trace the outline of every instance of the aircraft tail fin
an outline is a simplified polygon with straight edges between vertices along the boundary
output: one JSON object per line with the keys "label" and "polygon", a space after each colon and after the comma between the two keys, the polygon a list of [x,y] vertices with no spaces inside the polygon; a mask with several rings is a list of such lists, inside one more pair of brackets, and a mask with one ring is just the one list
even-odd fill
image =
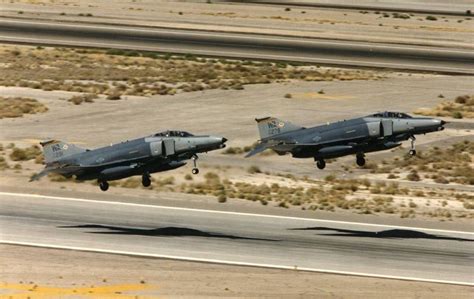
{"label": "aircraft tail fin", "polygon": [[77,146],[73,144],[69,144],[65,142],[54,140],[47,140],[40,143],[43,148],[43,154],[45,159],[45,163],[48,164],[56,161],[64,157],[88,151],[85,149]]}
{"label": "aircraft tail fin", "polygon": [[297,130],[305,128],[304,127],[293,124],[290,122],[284,121],[274,117],[264,117],[266,118],[255,119],[258,125],[259,132],[261,140],[278,134],[279,134]]}

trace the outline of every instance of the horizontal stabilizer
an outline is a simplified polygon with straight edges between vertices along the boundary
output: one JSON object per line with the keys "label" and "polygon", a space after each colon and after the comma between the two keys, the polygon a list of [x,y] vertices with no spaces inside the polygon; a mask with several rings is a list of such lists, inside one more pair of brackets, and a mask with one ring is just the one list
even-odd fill
{"label": "horizontal stabilizer", "polygon": [[30,181],[29,179],[30,182],[38,180],[44,176],[48,175],[51,171],[51,169],[46,169],[42,170],[40,173],[36,174],[35,173],[32,177],[31,175]]}
{"label": "horizontal stabilizer", "polygon": [[272,146],[267,143],[260,143],[245,156],[245,158],[247,158],[255,155],[264,151]]}

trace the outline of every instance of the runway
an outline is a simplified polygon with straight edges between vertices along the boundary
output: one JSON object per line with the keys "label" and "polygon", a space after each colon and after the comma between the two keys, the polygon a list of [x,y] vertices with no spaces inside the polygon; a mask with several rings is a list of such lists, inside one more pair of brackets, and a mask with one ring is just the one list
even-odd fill
{"label": "runway", "polygon": [[335,273],[470,285],[474,285],[474,233],[443,230],[400,227],[372,224],[231,212],[95,200],[0,192],[0,242],[6,243],[82,250],[220,263]]}
{"label": "runway", "polygon": [[193,54],[217,57],[241,58],[316,63],[326,65],[330,65],[424,71],[454,74],[474,74],[474,53],[468,49],[454,49],[411,45],[375,43],[303,38],[267,35],[230,33],[207,31],[163,29],[159,28],[61,22],[54,22],[0,18],[0,42],[49,45],[128,49],[150,51]]}

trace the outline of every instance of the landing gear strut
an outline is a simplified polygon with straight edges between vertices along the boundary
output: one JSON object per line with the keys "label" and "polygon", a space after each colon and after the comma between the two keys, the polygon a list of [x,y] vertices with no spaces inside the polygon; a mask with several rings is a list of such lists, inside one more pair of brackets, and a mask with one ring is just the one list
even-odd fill
{"label": "landing gear strut", "polygon": [[142,185],[145,187],[149,187],[151,184],[151,178],[149,173],[144,173],[142,176]]}
{"label": "landing gear strut", "polygon": [[415,156],[416,155],[415,144],[416,139],[415,136],[411,136],[410,138],[411,142],[411,148],[409,152],[410,157],[411,156]]}
{"label": "landing gear strut", "polygon": [[365,157],[363,153],[360,153],[356,155],[356,164],[361,167],[365,165],[366,162]]}
{"label": "landing gear strut", "polygon": [[106,181],[99,181],[99,186],[102,191],[107,191],[109,187],[109,183]]}
{"label": "landing gear strut", "polygon": [[318,161],[317,159],[316,165],[318,169],[324,169],[326,165],[326,161],[325,163],[324,159],[319,159]]}
{"label": "landing gear strut", "polygon": [[192,170],[192,174],[197,175],[199,173],[199,169],[197,167],[197,161],[199,157],[198,156],[194,154],[191,158],[192,159],[194,168]]}

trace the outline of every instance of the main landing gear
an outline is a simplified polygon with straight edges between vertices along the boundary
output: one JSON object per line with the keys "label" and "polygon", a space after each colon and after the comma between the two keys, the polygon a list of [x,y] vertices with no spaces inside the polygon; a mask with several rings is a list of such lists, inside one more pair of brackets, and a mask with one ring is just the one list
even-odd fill
{"label": "main landing gear", "polygon": [[142,185],[145,187],[149,187],[151,184],[151,177],[149,173],[144,173],[142,176]]}
{"label": "main landing gear", "polygon": [[102,191],[107,191],[109,187],[109,183],[106,181],[99,181],[99,186]]}
{"label": "main landing gear", "polygon": [[199,174],[199,169],[197,167],[197,161],[199,157],[195,154],[190,158],[192,159],[194,168],[192,170],[192,174],[196,175]]}
{"label": "main landing gear", "polygon": [[411,142],[411,149],[410,149],[408,154],[411,156],[416,156],[415,142],[416,140],[415,136],[411,136],[410,138]]}
{"label": "main landing gear", "polygon": [[324,169],[326,165],[326,161],[325,163],[324,159],[318,159],[317,161],[316,159],[316,164],[317,168],[322,170],[323,169]]}
{"label": "main landing gear", "polygon": [[356,164],[361,167],[365,165],[366,162],[365,157],[363,153],[360,153],[356,155]]}

